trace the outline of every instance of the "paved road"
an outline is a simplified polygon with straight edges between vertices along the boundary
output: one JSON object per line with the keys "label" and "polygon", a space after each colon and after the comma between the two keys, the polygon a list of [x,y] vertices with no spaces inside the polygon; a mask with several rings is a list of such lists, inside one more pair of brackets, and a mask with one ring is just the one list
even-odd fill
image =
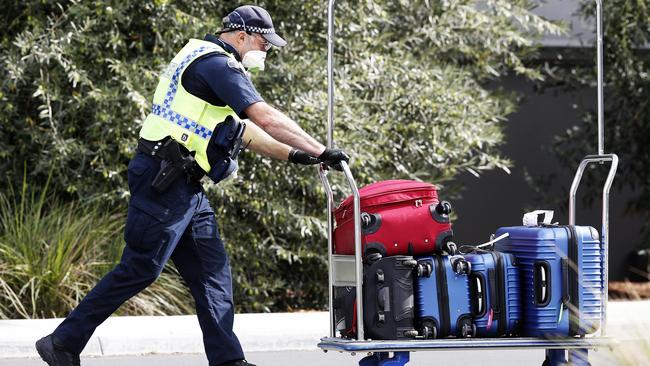
{"label": "paved road", "polygon": [[[543,351],[537,350],[518,350],[514,351],[474,351],[458,352],[454,351],[428,352],[411,353],[411,362],[406,366],[435,366],[442,365],[479,366],[530,366],[541,365],[544,357]],[[262,366],[296,366],[300,365],[317,366],[353,366],[357,365],[361,355],[351,356],[347,354],[317,351],[285,351],[281,352],[254,352],[247,355],[249,361]],[[82,365],[87,366],[208,366],[204,355],[150,355],[137,357],[133,356],[90,358],[82,358]],[[616,362],[601,352],[592,354],[591,360],[592,366],[610,366],[621,365],[629,366],[638,364]],[[45,366],[42,361],[35,359],[0,359],[0,366]],[[650,362],[643,365],[650,365]]]}

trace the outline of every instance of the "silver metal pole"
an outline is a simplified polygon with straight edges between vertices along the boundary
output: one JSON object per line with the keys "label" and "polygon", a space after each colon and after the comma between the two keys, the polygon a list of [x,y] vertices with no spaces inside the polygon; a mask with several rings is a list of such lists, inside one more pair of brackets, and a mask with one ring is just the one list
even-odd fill
{"label": "silver metal pole", "polygon": [[356,289],[357,319],[357,340],[365,340],[364,333],[363,300],[362,291],[363,279],[362,256],[361,233],[361,228],[360,195],[355,181],[348,165],[344,160],[341,164],[354,198],[354,230],[355,252]]}
{"label": "silver metal pole", "polygon": [[606,311],[608,303],[608,276],[609,240],[609,194],[617,169],[619,158],[614,154],[607,154],[603,155],[592,155],[584,158],[578,168],[570,189],[569,216],[569,225],[576,225],[576,193],[586,167],[591,163],[598,163],[611,162],[610,170],[603,189],[602,218],[601,238],[603,249],[603,259],[602,263],[603,273],[603,285],[604,289],[601,300],[602,302],[602,312],[601,317],[602,321],[601,328],[601,335],[605,337],[607,329],[607,315]]}
{"label": "silver metal pole", "polygon": [[329,0],[328,11],[328,36],[327,40],[328,50],[327,64],[328,96],[328,118],[327,141],[327,147],[332,149],[333,145],[334,117],[334,77],[333,73],[334,61],[334,10],[335,0]]}
{"label": "silver metal pole", "polygon": [[[362,286],[363,282],[361,240],[360,203],[360,195],[355,181],[347,163],[342,160],[341,165],[354,197],[354,219],[355,261],[356,285],[357,323],[357,336],[359,340],[364,340],[364,335],[363,307]],[[328,57],[327,61],[328,73],[328,113],[327,148],[333,147],[334,115],[334,76],[333,72],[334,64],[334,10],[335,0],[329,0],[328,7]],[[332,239],[333,225],[332,214],[333,198],[328,201],[328,236],[330,276],[330,312],[332,311],[332,297],[333,293],[332,282],[333,278],[332,267],[332,257],[333,247]],[[331,334],[333,334],[333,317],[330,313],[331,328]],[[331,194],[331,188],[329,194]]]}
{"label": "silver metal pole", "polygon": [[333,211],[333,192],[327,176],[327,171],[322,164],[319,167],[319,175],[327,196],[327,227],[328,233],[327,237],[328,241],[328,285],[329,293],[328,304],[328,308],[330,320],[330,338],[335,337],[335,327],[333,303],[333,284],[334,270],[332,258],[333,252],[333,219],[332,215]]}
{"label": "silver metal pole", "polygon": [[[335,0],[329,0],[328,9],[328,27],[327,48],[328,52],[327,59],[328,100],[328,108],[327,115],[328,119],[327,130],[327,147],[332,149],[333,145],[334,115],[334,87],[333,68],[334,16],[334,10]],[[334,293],[333,288],[334,267],[332,262],[333,248],[333,197],[333,193],[327,177],[327,172],[321,164],[319,172],[324,183],[328,199],[327,207],[328,241],[329,301],[330,323],[330,337],[335,337],[335,330],[333,300]]]}
{"label": "silver metal pole", "polygon": [[604,280],[603,307],[601,331],[601,336],[606,336],[607,332],[607,314],[606,310],[608,306],[608,292],[609,270],[608,262],[609,256],[609,194],[616,172],[618,164],[618,156],[612,153],[612,165],[609,172],[603,192],[602,218],[602,241],[604,248]]}
{"label": "silver metal pole", "polygon": [[596,4],[597,20],[597,68],[598,78],[597,82],[598,96],[598,155],[604,155],[604,94],[603,87],[604,82],[603,49],[602,0],[595,0]]}

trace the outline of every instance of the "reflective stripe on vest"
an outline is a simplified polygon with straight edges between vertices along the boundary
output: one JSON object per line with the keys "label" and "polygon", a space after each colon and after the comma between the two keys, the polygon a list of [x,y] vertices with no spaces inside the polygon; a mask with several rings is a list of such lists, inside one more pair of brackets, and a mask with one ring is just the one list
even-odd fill
{"label": "reflective stripe on vest", "polygon": [[197,135],[204,139],[209,140],[213,133],[213,131],[206,127],[201,125],[195,121],[183,116],[178,113],[173,111],[170,107],[166,107],[156,104],[154,104],[152,108],[152,113],[161,117],[172,123],[174,123],[179,126],[187,130],[192,133]]}
{"label": "reflective stripe on vest", "polygon": [[175,56],[161,75],[154,95],[152,109],[144,122],[140,131],[140,137],[152,141],[157,141],[169,136],[184,146],[190,151],[195,152],[195,158],[197,162],[207,173],[212,169],[206,152],[215,127],[229,116],[239,120],[237,114],[228,106],[219,106],[213,105],[189,93],[182,84],[183,73],[191,63],[200,57],[212,53],[219,53],[228,57],[243,70],[243,66],[230,54],[216,44],[203,40],[191,39]]}
{"label": "reflective stripe on vest", "polygon": [[[209,49],[209,47],[203,46],[194,50],[193,52],[186,56],[180,64],[175,70],[173,74],[162,105],[154,104],[152,108],[152,113],[161,117],[172,123],[174,123],[192,133],[209,140],[212,135],[213,131],[206,127],[201,125],[197,122],[176,112],[171,109],[171,104],[175,97],[178,87],[181,72],[200,53]],[[215,46],[214,51],[218,50]]]}

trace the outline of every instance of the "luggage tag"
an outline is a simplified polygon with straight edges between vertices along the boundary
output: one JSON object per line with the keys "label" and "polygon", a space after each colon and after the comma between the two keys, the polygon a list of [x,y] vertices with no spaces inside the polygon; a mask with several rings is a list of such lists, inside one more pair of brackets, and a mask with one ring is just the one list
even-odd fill
{"label": "luggage tag", "polygon": [[[554,210],[536,210],[531,212],[525,213],[522,220],[524,226],[532,227],[537,226],[541,224],[546,225],[551,225],[554,213]],[[544,215],[544,216],[541,222],[539,220],[539,215]]]}

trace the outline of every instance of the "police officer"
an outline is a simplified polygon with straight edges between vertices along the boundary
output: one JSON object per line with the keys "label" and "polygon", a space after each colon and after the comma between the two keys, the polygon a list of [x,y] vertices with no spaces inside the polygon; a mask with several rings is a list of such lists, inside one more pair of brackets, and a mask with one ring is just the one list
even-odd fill
{"label": "police officer", "polygon": [[340,169],[340,162],[350,159],[341,149],[327,149],[303,130],[291,119],[265,102],[251,82],[250,73],[264,71],[266,53],[272,46],[283,47],[287,42],[276,34],[271,18],[267,11],[257,6],[240,6],[223,19],[223,28],[215,35],[207,35],[204,40],[192,39],[181,49],[161,75],[153,100],[153,108],[141,128],[137,155],[129,162],[128,179],[131,195],[124,237],[126,242],[120,263],[95,286],[53,333],[39,340],[35,345],[42,359],[52,366],[80,365],[79,356],[96,328],[124,302],[151,284],[160,274],[170,257],[190,289],[195,302],[209,365],[253,365],[246,361],[239,341],[233,331],[234,310],[230,266],[218,229],[214,213],[199,183],[204,174],[217,183],[235,170],[237,153],[241,150],[242,141],[252,150],[265,156],[305,165],[321,163]]}

